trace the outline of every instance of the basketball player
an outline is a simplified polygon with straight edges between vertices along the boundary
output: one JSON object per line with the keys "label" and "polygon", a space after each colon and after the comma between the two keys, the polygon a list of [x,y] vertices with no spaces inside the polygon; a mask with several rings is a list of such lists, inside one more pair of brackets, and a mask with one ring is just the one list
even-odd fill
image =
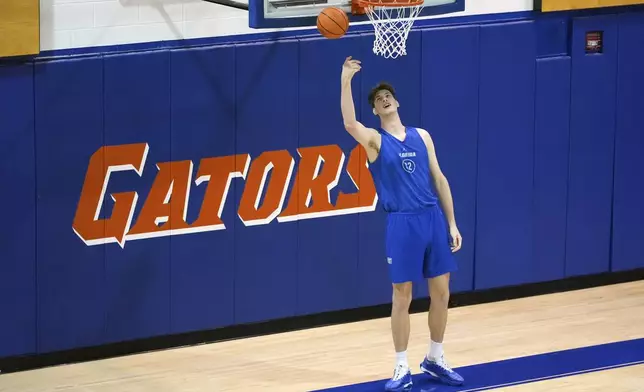
{"label": "basketball player", "polygon": [[[393,302],[391,318],[392,337],[396,354],[396,362],[393,378],[386,383],[386,391],[410,391],[412,386],[412,378],[406,354],[410,331],[409,308],[412,297],[412,282],[428,279],[431,302],[428,319],[430,339],[428,352],[420,365],[421,371],[440,381],[450,385],[461,385],[464,379],[451,369],[444,359],[442,344],[447,321],[450,273],[456,271],[457,267],[452,254],[461,248],[462,239],[455,221],[453,203],[448,182],[438,163],[432,139],[426,130],[403,125],[398,114],[399,105],[393,88],[384,82],[377,86],[369,93],[369,102],[375,115],[380,116],[380,129],[367,128],[356,119],[351,87],[351,79],[361,68],[360,62],[348,56],[343,65],[341,79],[341,107],[345,128],[352,137],[366,149],[370,171],[373,177],[379,198],[387,214],[385,244],[387,261],[393,288]],[[435,196],[431,184],[437,192]]]}

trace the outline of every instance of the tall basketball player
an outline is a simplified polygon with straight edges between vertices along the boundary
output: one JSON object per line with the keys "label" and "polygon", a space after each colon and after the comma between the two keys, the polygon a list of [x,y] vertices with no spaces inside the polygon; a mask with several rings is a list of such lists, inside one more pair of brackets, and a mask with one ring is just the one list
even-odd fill
{"label": "tall basketball player", "polygon": [[[462,239],[456,224],[452,198],[448,182],[439,165],[432,139],[426,130],[403,125],[398,114],[399,103],[394,90],[390,85],[383,83],[375,87],[368,96],[374,115],[380,116],[380,129],[367,128],[356,119],[351,87],[351,79],[361,68],[360,62],[348,56],[343,65],[341,79],[341,107],[345,128],[352,137],[365,148],[369,162],[369,168],[374,180],[379,198],[387,215],[385,244],[387,261],[393,288],[393,302],[391,318],[392,337],[396,354],[396,362],[393,378],[386,383],[386,391],[409,391],[412,387],[412,378],[406,354],[410,331],[409,308],[412,298],[412,282],[428,280],[431,302],[428,319],[430,338],[428,351],[420,366],[421,371],[440,381],[452,385],[461,385],[464,379],[451,369],[443,357],[443,339],[447,321],[450,273],[456,271],[457,267],[452,254],[461,248]],[[431,188],[432,183],[437,194]]]}

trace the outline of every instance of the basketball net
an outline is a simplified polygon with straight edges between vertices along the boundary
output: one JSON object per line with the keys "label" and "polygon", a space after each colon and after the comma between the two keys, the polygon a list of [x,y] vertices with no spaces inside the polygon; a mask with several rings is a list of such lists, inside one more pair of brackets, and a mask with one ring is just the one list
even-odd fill
{"label": "basketball net", "polygon": [[366,13],[374,28],[375,36],[373,47],[373,53],[383,57],[393,59],[407,54],[406,49],[406,43],[410,30],[418,16],[424,7],[424,0],[357,0],[361,13]]}

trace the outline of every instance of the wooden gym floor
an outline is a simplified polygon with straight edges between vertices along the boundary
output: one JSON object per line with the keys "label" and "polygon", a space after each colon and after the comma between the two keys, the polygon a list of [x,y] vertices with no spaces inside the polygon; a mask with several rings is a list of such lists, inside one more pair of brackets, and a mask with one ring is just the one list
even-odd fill
{"label": "wooden gym floor", "polygon": [[[609,391],[613,392],[644,391],[644,281],[451,309],[445,344],[447,359],[466,379],[466,386],[446,387],[430,382],[423,375],[415,376],[415,391],[477,391],[488,390],[517,392],[566,391]],[[380,319],[267,336],[181,348],[79,364],[60,366],[0,376],[0,391],[25,392],[67,391],[106,392],[277,391],[281,392],[322,390],[383,391],[384,380],[392,374],[394,359],[388,318]],[[412,330],[408,354],[413,373],[418,373],[418,365],[428,346],[427,313],[412,314]]]}

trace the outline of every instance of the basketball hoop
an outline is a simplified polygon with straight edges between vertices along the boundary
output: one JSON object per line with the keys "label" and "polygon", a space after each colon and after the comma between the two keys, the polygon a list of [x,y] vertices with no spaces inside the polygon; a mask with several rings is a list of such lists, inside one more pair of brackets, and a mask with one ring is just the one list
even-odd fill
{"label": "basketball hoop", "polygon": [[424,7],[424,0],[353,0],[352,5],[352,12],[356,14],[366,14],[374,27],[375,35],[373,50],[374,54],[393,59],[406,54],[406,42],[410,30],[421,11]]}

